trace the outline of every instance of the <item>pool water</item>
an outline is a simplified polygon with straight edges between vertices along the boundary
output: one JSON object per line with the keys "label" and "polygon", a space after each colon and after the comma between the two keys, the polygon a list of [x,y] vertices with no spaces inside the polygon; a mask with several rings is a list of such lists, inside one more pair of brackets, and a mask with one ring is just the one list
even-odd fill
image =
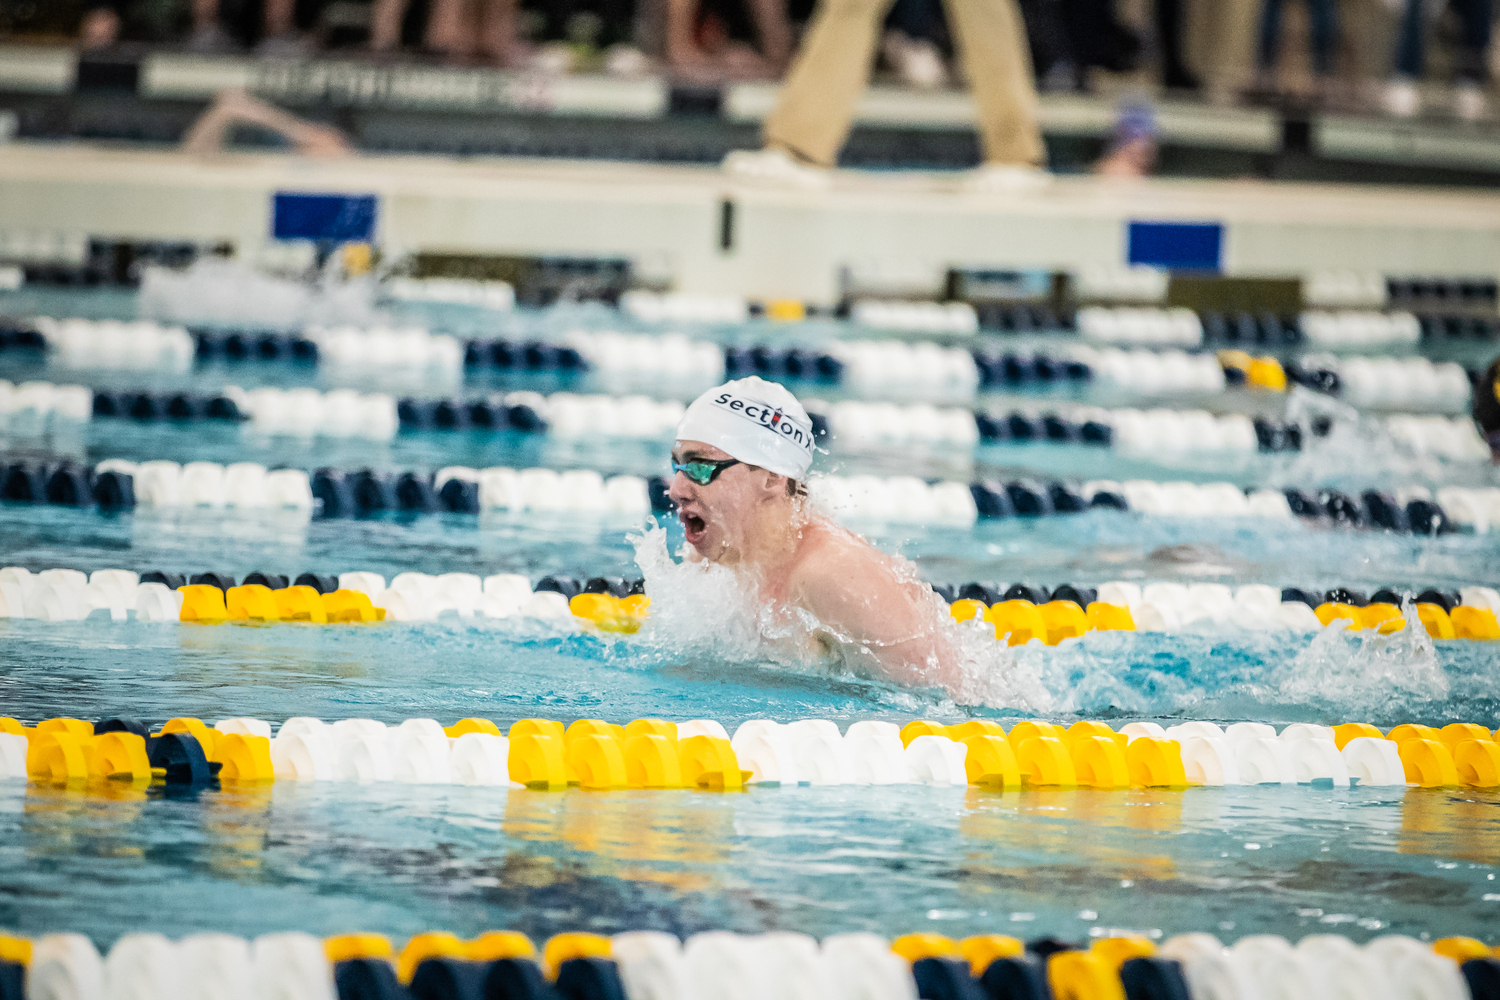
{"label": "pool water", "polygon": [[1206,929],[1226,940],[1265,931],[1293,937],[1333,930],[1361,941],[1387,933],[1494,936],[1500,796],[1387,789],[1343,792],[1246,788],[1173,792],[1031,792],[1012,794],[921,787],[785,789],[730,795],[685,792],[533,793],[453,786],[278,784],[271,789],[109,799],[14,784],[0,787],[0,861],[6,871],[0,923],[28,935],[68,927],[108,944],[124,929],[148,927],[174,937],[208,928],[248,936],[294,927],[320,935],[374,928],[398,938],[437,927],[466,936],[508,927],[539,937],[566,930],[797,930],[820,936],[839,931],[1046,934],[1076,939],[1118,928],[1159,936]]}
{"label": "pool water", "polygon": [[[703,929],[979,933],[1078,938],[1124,928],[1159,936],[1206,929],[1229,941],[1249,933],[1471,935],[1500,943],[1500,795],[1493,791],[1301,786],[1114,792],[1039,790],[1010,793],[919,786],[756,788],[744,793],[529,791],[463,787],[279,782],[270,789],[94,794],[0,780],[0,928],[28,934],[79,929],[104,946],[126,931],[384,931],[520,929],[541,937],[560,930]],[[697,616],[702,627],[610,638],[543,621],[470,619],[360,627],[167,625],[0,619],[0,714],[19,718],[198,717],[433,719],[606,718],[718,719],[731,731],[743,720],[1026,718],[1235,722],[1500,723],[1500,677],[1492,644],[1342,633],[1250,632],[1206,623],[1178,634],[1094,633],[1058,648],[995,648],[985,668],[1032,679],[1023,698],[960,706],[943,694],[785,664],[708,639],[730,611],[687,593],[654,591],[679,622]],[[245,573],[355,570],[639,576],[635,545],[663,544],[642,520],[539,513],[310,520],[293,512],[100,511],[0,504],[0,565]],[[1110,580],[1258,583],[1323,589],[1495,585],[1500,536],[1451,534],[1430,538],[1249,519],[1175,518],[1097,511],[1072,517],[987,521],[970,528],[857,524],[879,547],[908,556],[926,580],[1096,584]],[[267,438],[237,426],[96,420],[76,428],[6,430],[6,454],[394,468],[507,465],[660,475],[670,441],[560,440],[516,434],[404,432],[392,442]],[[1496,481],[1490,467],[1413,460],[1371,433],[1291,456],[1152,456],[1048,444],[831,451],[819,465],[838,472],[984,477],[1225,479],[1247,486],[1485,485]],[[127,387],[327,384],[316,366],[206,365],[181,374],[60,372],[40,357],[4,354],[0,377]],[[0,314],[129,315],[125,295],[1,296]],[[610,316],[588,309],[494,319],[524,331]],[[478,392],[504,380],[483,372],[445,393]],[[508,374],[509,388],[555,389],[533,376]],[[1266,400],[1238,393],[1225,404],[1260,410]],[[663,517],[669,548],[682,537]]]}

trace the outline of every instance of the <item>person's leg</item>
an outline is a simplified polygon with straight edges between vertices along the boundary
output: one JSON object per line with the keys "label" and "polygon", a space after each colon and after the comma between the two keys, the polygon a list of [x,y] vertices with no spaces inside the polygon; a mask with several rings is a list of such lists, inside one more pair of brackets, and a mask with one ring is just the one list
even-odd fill
{"label": "person's leg", "polygon": [[763,136],[767,146],[780,148],[807,162],[832,167],[848,134],[856,103],[866,87],[880,29],[891,0],[823,0],[802,42],[802,46],[789,71],[775,107],[764,123]]}
{"label": "person's leg", "polygon": [[1106,47],[1106,18],[1102,16],[1097,0],[1056,0],[1055,9],[1060,23],[1069,40],[1069,47],[1080,70],[1099,65],[1103,60]]}
{"label": "person's leg", "polygon": [[400,47],[402,26],[410,0],[376,0],[371,9],[370,47],[373,51],[380,52],[394,51]]}
{"label": "person's leg", "polygon": [[1081,89],[1082,66],[1072,40],[1063,22],[1061,4],[1056,0],[1018,0],[1035,74],[1044,89],[1071,91]]}
{"label": "person's leg", "polygon": [[1455,75],[1459,80],[1481,85],[1487,78],[1487,61],[1491,40],[1493,9],[1492,0],[1449,0],[1460,20],[1461,28],[1459,49],[1455,57]]}
{"label": "person's leg", "polygon": [[1309,41],[1314,71],[1321,79],[1332,76],[1337,38],[1337,17],[1335,0],[1307,0],[1310,24]]}
{"label": "person's leg", "polygon": [[469,0],[432,0],[424,41],[425,48],[457,58],[468,57],[474,50],[474,27]]}
{"label": "person's leg", "polygon": [[601,22],[600,31],[596,43],[600,48],[607,48],[619,44],[632,44],[631,27],[635,16],[634,5],[628,0],[598,0],[596,7]]}
{"label": "person's leg", "polygon": [[568,24],[576,10],[576,4],[571,0],[541,0],[538,7],[542,17],[542,24],[538,40],[543,42],[568,41]]}
{"label": "person's leg", "polygon": [[922,0],[896,0],[885,18],[885,27],[889,30],[898,31],[910,38],[926,37],[923,33]]}
{"label": "person's leg", "polygon": [[191,7],[191,14],[194,32],[204,32],[217,28],[219,19],[219,5],[218,0],[192,0]]}
{"label": "person's leg", "polygon": [[295,11],[295,0],[263,0],[264,38],[280,38],[293,35],[295,31],[294,15]]}
{"label": "person's leg", "polygon": [[978,127],[986,163],[1038,167],[1045,165],[1046,155],[1038,120],[1037,95],[1024,30],[1015,0],[948,0],[946,7],[955,35],[955,41],[972,88],[978,114]]}
{"label": "person's leg", "polygon": [[519,65],[524,59],[518,40],[518,0],[481,0],[480,19],[480,44],[483,51],[488,57],[501,66]]}
{"label": "person's leg", "polygon": [[701,50],[696,40],[696,29],[699,0],[666,0],[665,48],[667,61],[673,68],[680,69],[700,68],[713,63],[708,55]]}
{"label": "person's leg", "polygon": [[1060,0],[1059,8],[1081,66],[1101,68],[1116,73],[1133,71],[1138,64],[1142,43],[1135,31],[1122,23],[1115,14],[1114,0]]}
{"label": "person's leg", "polygon": [[1269,73],[1275,66],[1278,60],[1283,0],[1263,0],[1262,5],[1257,47],[1257,69],[1262,73]]}
{"label": "person's leg", "polygon": [[786,0],[747,0],[750,12],[760,44],[761,55],[778,74],[784,69],[791,56],[793,44],[791,24],[788,16]]}
{"label": "person's leg", "polygon": [[1154,6],[1155,24],[1161,59],[1160,70],[1162,81],[1168,87],[1187,89],[1197,89],[1200,83],[1188,69],[1183,54],[1183,26],[1186,10],[1183,0],[1157,0]]}
{"label": "person's leg", "polygon": [[1417,79],[1424,74],[1424,0],[1406,0],[1405,8],[1395,54],[1394,70],[1397,75]]}

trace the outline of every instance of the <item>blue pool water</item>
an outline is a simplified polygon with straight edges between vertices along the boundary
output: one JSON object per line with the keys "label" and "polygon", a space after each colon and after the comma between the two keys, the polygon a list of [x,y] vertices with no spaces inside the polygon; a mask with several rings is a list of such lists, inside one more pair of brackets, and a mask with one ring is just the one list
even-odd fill
{"label": "blue pool water", "polygon": [[[911,786],[759,789],[736,795],[689,792],[543,793],[488,788],[277,783],[272,789],[102,795],[0,781],[0,929],[85,931],[103,946],[125,931],[385,931],[520,929],[540,936],[562,930],[709,929],[1044,934],[1078,938],[1120,927],[1161,935],[1207,929],[1228,940],[1250,933],[1469,934],[1500,942],[1500,795],[1469,789],[1200,788],[1182,792],[986,791]],[[1177,634],[1096,633],[1059,648],[996,649],[983,668],[1033,678],[1024,699],[958,706],[944,695],[777,663],[709,639],[726,610],[657,592],[703,628],[611,639],[537,621],[475,619],[358,627],[169,625],[0,620],[0,713],[31,721],[56,715],[226,718],[493,718],[715,718],[731,729],[748,718],[910,721],[1019,717],[1341,723],[1500,723],[1500,676],[1491,644],[1249,632],[1209,624]],[[359,570],[636,576],[637,520],[537,514],[310,521],[288,512],[99,511],[0,505],[0,565],[244,573]],[[927,580],[1094,584],[1112,579],[1355,587],[1495,585],[1500,535],[1417,537],[1254,520],[1162,518],[1098,510],[1076,517],[984,522],[970,529],[860,524],[875,544],[911,558]],[[316,466],[538,465],[651,475],[662,471],[669,441],[569,442],[527,435],[403,434],[390,443],[257,437],[241,427],[96,421],[71,433],[7,433],[4,451]],[[1491,468],[1411,462],[1370,437],[1298,456],[1144,456],[1058,445],[1003,445],[955,455],[938,450],[834,451],[819,466],[837,472],[983,477],[1226,479],[1244,485],[1491,484]],[[221,364],[174,375],[60,372],[43,359],[0,355],[0,376],[124,387],[329,384],[314,366]],[[128,295],[27,295],[0,299],[0,312],[123,316],[133,307]],[[449,389],[557,388],[530,376],[488,374]],[[527,332],[580,317],[521,313],[500,321]],[[1257,412],[1271,404],[1243,393],[1231,403]]]}

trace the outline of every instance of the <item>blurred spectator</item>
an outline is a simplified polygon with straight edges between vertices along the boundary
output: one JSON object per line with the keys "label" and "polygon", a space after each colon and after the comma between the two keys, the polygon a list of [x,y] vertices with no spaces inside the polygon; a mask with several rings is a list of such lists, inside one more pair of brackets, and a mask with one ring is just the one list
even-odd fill
{"label": "blurred spectator", "polygon": [[[256,49],[257,53],[271,56],[292,57],[310,54],[310,45],[298,34],[295,17],[297,0],[261,0],[261,25],[245,24],[246,35],[253,37],[258,29],[259,39]],[[233,51],[240,47],[233,34],[225,28],[220,0],[191,0],[192,29],[187,43],[189,50],[201,53],[217,53]]]}
{"label": "blurred spectator", "polygon": [[1142,47],[1140,39],[1116,18],[1113,0],[1019,0],[1041,89],[1051,91],[1085,91],[1088,85],[1087,70],[1096,67],[1118,73],[1133,70],[1137,65]]}
{"label": "blurred spectator", "polygon": [[11,35],[36,34],[50,39],[60,32],[76,33],[78,46],[85,50],[105,49],[124,43],[168,43],[180,40],[188,12],[188,0],[84,0],[80,2],[17,3],[0,0],[0,34]]}
{"label": "blurred spectator", "polygon": [[[833,166],[851,126],[856,103],[866,87],[880,31],[890,0],[822,0],[763,129],[764,149],[755,152],[737,151],[725,158],[725,169],[743,177],[814,186],[825,184],[824,168]],[[1037,98],[1019,10],[1014,0],[948,0],[946,7],[974,94],[985,163],[967,182],[972,191],[1013,191],[1035,190],[1049,178],[1042,168],[1046,155],[1037,118]]]}
{"label": "blurred spectator", "polygon": [[881,44],[881,56],[902,83],[921,89],[935,89],[946,85],[949,77],[943,51],[949,47],[948,31],[940,0],[896,0],[885,20],[886,31]]}
{"label": "blurred spectator", "polygon": [[79,30],[79,47],[86,50],[106,48],[112,46],[118,42],[123,24],[123,0],[118,0],[114,3],[93,5],[86,9]]}
{"label": "blurred spectator", "polygon": [[606,52],[605,68],[617,74],[626,69],[625,60],[634,58],[636,70],[649,69],[649,63],[633,44],[633,34],[636,4],[631,0],[540,0],[538,12],[541,16],[539,39],[553,44],[547,46],[562,55],[563,69],[572,68],[578,49],[600,49]]}
{"label": "blurred spectator", "polygon": [[[518,31],[518,0],[430,0],[421,44],[424,49],[453,62],[464,63],[478,59],[501,66],[512,67],[524,64],[530,55],[529,49],[521,43]],[[411,0],[375,0],[371,22],[371,49],[377,53],[390,52],[399,48]]]}
{"label": "blurred spectator", "polygon": [[898,29],[886,33],[881,44],[881,54],[886,63],[902,83],[917,89],[928,90],[939,89],[948,82],[949,74],[941,51],[933,41],[927,38],[909,36]]}
{"label": "blurred spectator", "polygon": [[212,157],[220,153],[230,129],[238,125],[249,125],[269,130],[290,142],[299,154],[318,157],[339,157],[353,155],[353,150],[338,130],[299,118],[251,96],[240,88],[229,88],[219,92],[209,107],[190,127],[181,144],[182,152],[199,157]]}
{"label": "blurred spectator", "polygon": [[[1335,0],[1305,0],[1310,20],[1309,44],[1313,68],[1319,82],[1319,90],[1326,92],[1333,73],[1334,51],[1337,39],[1337,25]],[[1284,0],[1263,0],[1257,48],[1257,72],[1254,90],[1261,94],[1272,94],[1276,92],[1275,70],[1279,57],[1282,15]]]}
{"label": "blurred spectator", "polygon": [[[1492,0],[1450,0],[1448,5],[1459,19],[1459,45],[1453,59],[1455,81],[1454,110],[1461,119],[1472,121],[1483,118],[1488,111],[1483,89],[1487,76],[1487,62],[1492,30]],[[1424,75],[1425,64],[1424,37],[1428,4],[1420,0],[1404,0],[1401,25],[1394,58],[1394,76],[1386,91],[1384,104],[1389,112],[1400,117],[1410,117],[1421,111],[1421,96],[1417,84]]]}
{"label": "blurred spectator", "polygon": [[1166,89],[1193,91],[1200,89],[1200,81],[1188,70],[1184,58],[1184,27],[1186,15],[1186,0],[1156,0],[1154,7],[1155,26],[1160,58],[1159,72],[1162,84]]}
{"label": "blurred spectator", "polygon": [[1112,139],[1106,154],[1094,165],[1094,172],[1102,176],[1122,178],[1136,178],[1148,176],[1155,170],[1158,147],[1156,119],[1154,109],[1148,102],[1127,102],[1120,105]]}
{"label": "blurred spectator", "polygon": [[[664,7],[658,5],[653,9],[665,18],[660,52],[674,73],[683,76],[710,79],[726,76],[772,78],[782,73],[791,57],[793,38],[785,0],[665,0]],[[759,41],[759,50],[746,43],[752,36]]]}

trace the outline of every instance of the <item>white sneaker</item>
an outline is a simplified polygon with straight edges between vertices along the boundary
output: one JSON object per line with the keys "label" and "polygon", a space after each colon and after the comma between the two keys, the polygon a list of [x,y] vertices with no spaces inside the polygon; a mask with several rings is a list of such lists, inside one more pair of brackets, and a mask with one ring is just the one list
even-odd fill
{"label": "white sneaker", "polygon": [[1412,118],[1421,111],[1421,95],[1414,80],[1398,77],[1387,83],[1381,102],[1388,113],[1399,118]]}
{"label": "white sneaker", "polygon": [[1468,122],[1475,122],[1486,118],[1488,114],[1487,99],[1483,90],[1475,81],[1462,81],[1456,87],[1454,93],[1454,111],[1461,120]]}
{"label": "white sneaker", "polygon": [[827,188],[830,182],[830,171],[798,161],[785,151],[774,146],[758,150],[735,150],[726,155],[721,168],[728,174],[740,180],[769,183],[779,186],[818,190]]}
{"label": "white sneaker", "polygon": [[961,183],[960,188],[967,193],[988,194],[1022,194],[1040,192],[1052,184],[1053,176],[1044,169],[1027,165],[985,163],[966,174]]}

